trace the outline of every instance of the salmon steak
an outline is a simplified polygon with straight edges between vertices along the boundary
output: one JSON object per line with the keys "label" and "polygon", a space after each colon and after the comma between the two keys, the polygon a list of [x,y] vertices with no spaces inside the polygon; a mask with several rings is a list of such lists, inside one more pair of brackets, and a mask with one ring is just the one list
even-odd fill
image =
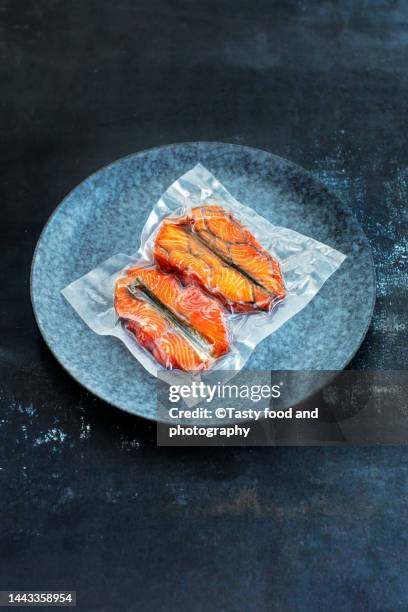
{"label": "salmon steak", "polygon": [[185,219],[191,228],[192,232],[198,236],[200,240],[228,264],[238,269],[274,297],[279,300],[284,298],[286,293],[283,277],[279,262],[264,248],[260,245],[250,231],[230,212],[220,206],[207,204],[191,209],[191,212]]}
{"label": "salmon steak", "polygon": [[165,368],[170,369],[178,369],[188,371],[205,370],[213,364],[209,356],[202,353],[187,339],[161,311],[158,306],[149,302],[141,291],[139,296],[130,293],[128,287],[130,279],[122,278],[116,282],[115,293],[115,306],[118,316],[124,320],[125,327],[135,338],[138,344],[153,355],[157,362]]}
{"label": "salmon steak", "polygon": [[177,273],[186,285],[191,284],[201,286],[207,293],[221,301],[230,312],[237,313],[247,313],[259,311],[268,311],[275,298],[270,292],[221,258],[200,239],[198,235],[190,231],[185,218],[175,219],[163,221],[156,236],[154,246],[154,257],[157,264],[164,270]]}
{"label": "salmon steak", "polygon": [[204,293],[199,287],[192,285],[185,288],[174,274],[167,274],[154,267],[136,267],[128,269],[126,277],[132,281],[129,286],[130,291],[141,291],[145,293],[173,316],[202,344],[208,349],[212,357],[217,358],[225,354],[230,349],[229,334],[225,312],[218,302]]}
{"label": "salmon steak", "polygon": [[125,275],[116,281],[115,290],[115,308],[118,315],[124,322],[126,329],[133,334],[137,342],[152,355],[164,368],[191,371],[208,369],[213,364],[214,359],[226,353],[230,347],[224,311],[218,303],[206,295],[197,287],[184,287],[174,275],[166,274],[154,268],[137,267],[128,269]]}

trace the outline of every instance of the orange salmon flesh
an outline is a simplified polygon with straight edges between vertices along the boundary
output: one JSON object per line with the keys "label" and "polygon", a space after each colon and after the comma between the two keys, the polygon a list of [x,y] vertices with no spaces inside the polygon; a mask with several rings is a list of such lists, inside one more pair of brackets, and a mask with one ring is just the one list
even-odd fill
{"label": "orange salmon flesh", "polygon": [[[184,287],[176,277],[153,268],[135,267],[127,270],[126,275],[116,280],[115,293],[115,308],[119,317],[125,321],[126,328],[134,335],[137,342],[154,356],[157,361],[165,368],[192,371],[209,368],[215,359],[225,354],[230,348],[229,334],[224,312],[221,306],[197,287]],[[187,328],[184,334],[183,323]]]}
{"label": "orange salmon flesh", "polygon": [[185,284],[193,283],[202,287],[205,291],[219,300],[233,313],[247,313],[259,311],[269,311],[271,305],[276,298],[265,289],[254,282],[249,277],[227,263],[211,250],[195,235],[188,231],[187,227],[176,222],[164,221],[157,234],[154,246],[154,256],[157,263],[162,269],[172,272],[176,272],[182,279]]}
{"label": "orange salmon flesh", "polygon": [[284,298],[286,293],[281,269],[278,261],[271,256],[269,252],[260,245],[250,231],[235,218],[233,214],[218,205],[204,205],[192,209],[188,219],[191,229],[200,239],[206,245],[223,259],[239,269],[260,286],[278,299]]}
{"label": "orange salmon flesh", "polygon": [[205,370],[213,366],[214,361],[230,351],[231,345],[225,309],[233,313],[251,313],[270,310],[273,305],[283,299],[287,293],[279,262],[259,243],[248,229],[231,213],[221,206],[205,204],[191,210],[187,215],[164,220],[159,227],[154,243],[153,252],[156,266],[139,266],[127,269],[125,275],[118,279],[115,286],[115,310],[139,344],[146,350],[165,368],[189,371]]}

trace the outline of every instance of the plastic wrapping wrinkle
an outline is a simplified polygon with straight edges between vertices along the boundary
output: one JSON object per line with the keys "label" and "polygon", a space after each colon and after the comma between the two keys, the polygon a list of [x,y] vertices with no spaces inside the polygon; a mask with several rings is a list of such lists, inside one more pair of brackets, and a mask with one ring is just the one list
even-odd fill
{"label": "plastic wrapping wrinkle", "polygon": [[[142,230],[140,249],[133,255],[117,254],[66,287],[62,293],[86,324],[97,334],[116,336],[150,374],[166,378],[167,368],[173,368],[172,381],[176,375],[181,383],[200,376],[203,369],[236,371],[241,369],[257,345],[303,309],[344,261],[345,255],[323,243],[287,228],[276,226],[250,208],[237,201],[217,179],[200,163],[169,186],[152,209]],[[133,320],[123,316],[119,319],[115,306],[115,283],[125,282],[126,298],[142,304],[141,313],[149,312],[158,325],[167,325],[165,333],[178,336],[172,350],[159,334],[146,334],[150,318]],[[190,257],[188,266],[173,241],[169,256],[158,249],[167,230],[183,232],[180,246],[187,243]],[[132,277],[132,270],[155,266],[152,272],[144,272]],[[168,275],[169,283],[160,287],[160,279]],[[178,371],[191,366],[192,373]],[[214,275],[210,274],[208,262],[213,265]]]}

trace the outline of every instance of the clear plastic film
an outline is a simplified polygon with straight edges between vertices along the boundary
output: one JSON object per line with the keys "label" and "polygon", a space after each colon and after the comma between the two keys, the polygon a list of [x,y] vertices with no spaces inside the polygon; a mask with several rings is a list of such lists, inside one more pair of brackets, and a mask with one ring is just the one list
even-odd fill
{"label": "clear plastic film", "polygon": [[[86,324],[97,334],[115,336],[123,342],[131,353],[150,374],[164,378],[166,370],[159,362],[165,363],[168,369],[172,368],[171,359],[167,363],[145,338],[148,325],[135,330],[129,322],[118,304],[118,293],[115,306],[115,282],[118,291],[118,279],[126,279],[129,300],[134,300],[144,309],[143,316],[155,316],[156,311],[164,320],[161,341],[192,344],[203,365],[192,369],[237,371],[241,369],[258,343],[274,332],[309,303],[327,280],[339,267],[346,257],[337,250],[292,230],[274,225],[250,208],[237,201],[217,179],[200,163],[175,181],[163,194],[152,210],[142,230],[140,248],[135,255],[117,254],[63,289],[62,293]],[[276,275],[265,274],[262,266],[265,261],[275,266]],[[132,276],[132,269],[147,267],[147,271]],[[251,299],[244,297],[247,289],[252,291]],[[254,254],[259,257],[259,265],[254,265]],[[214,349],[213,337],[217,337],[217,350]],[[212,356],[206,359],[201,355],[212,352]],[[209,326],[202,320],[207,314]],[[189,375],[179,372],[182,379]]]}

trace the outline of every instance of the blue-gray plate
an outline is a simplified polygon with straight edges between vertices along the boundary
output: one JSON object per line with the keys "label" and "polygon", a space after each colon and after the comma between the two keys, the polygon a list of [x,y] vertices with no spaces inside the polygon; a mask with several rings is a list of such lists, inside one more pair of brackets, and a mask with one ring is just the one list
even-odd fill
{"label": "blue-gray plate", "polygon": [[170,145],[140,152],[114,162],[86,179],[65,198],[48,221],[37,244],[32,265],[31,292],[34,311],[41,333],[52,352],[66,370],[87,389],[112,405],[139,416],[155,419],[156,401],[155,378],[149,375],[116,338],[97,336],[82,321],[61,294],[61,289],[117,252],[133,253],[138,249],[140,232],[151,208],[163,192],[175,179],[200,162],[221,181],[234,196],[277,225],[285,226],[322,241],[346,254],[347,258],[308,306],[257,347],[247,365],[248,369],[301,370],[341,370],[348,364],[364,338],[372,315],[375,297],[374,269],[370,248],[364,233],[351,212],[337,197],[305,170],[283,159],[261,150],[232,144],[199,142]]}

